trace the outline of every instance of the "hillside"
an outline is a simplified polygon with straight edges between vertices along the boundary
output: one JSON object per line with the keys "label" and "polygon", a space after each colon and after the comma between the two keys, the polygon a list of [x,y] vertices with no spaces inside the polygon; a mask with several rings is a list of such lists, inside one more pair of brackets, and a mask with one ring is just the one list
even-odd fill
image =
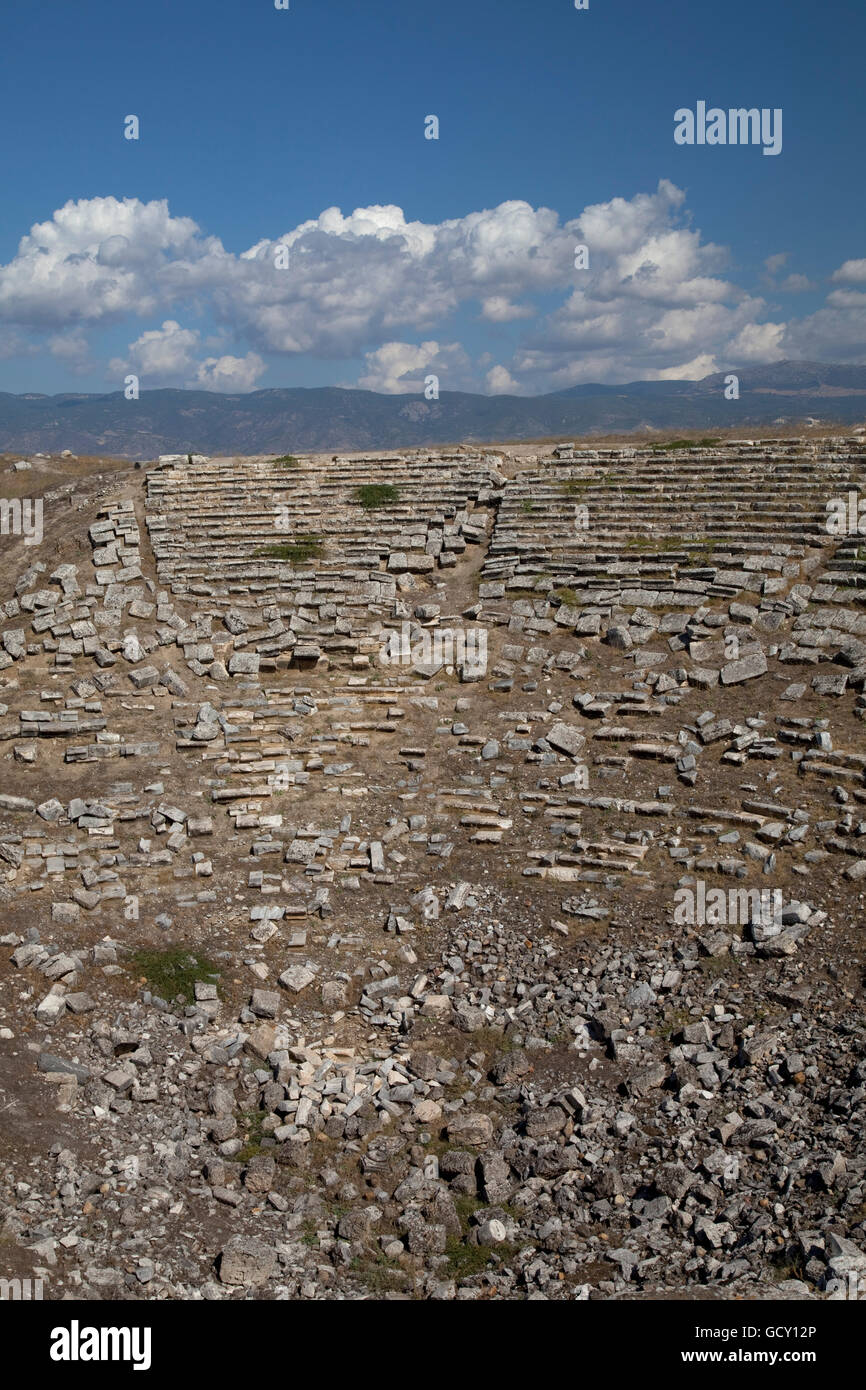
{"label": "hillside", "polygon": [[493,396],[443,391],[438,401],[335,387],[273,389],[233,395],[193,390],[145,390],[138,401],[127,401],[119,390],[105,395],[0,394],[0,451],[87,453],[146,459],[176,450],[222,454],[278,453],[287,447],[305,451],[351,450],[436,445],[462,440],[473,442],[708,428],[750,428],[777,423],[796,424],[815,416],[824,422],[850,424],[866,418],[866,367],[794,362],[739,370],[740,400],[728,402],[724,395],[724,374],[715,374],[695,382],[639,382],[614,386],[588,384],[537,397]]}

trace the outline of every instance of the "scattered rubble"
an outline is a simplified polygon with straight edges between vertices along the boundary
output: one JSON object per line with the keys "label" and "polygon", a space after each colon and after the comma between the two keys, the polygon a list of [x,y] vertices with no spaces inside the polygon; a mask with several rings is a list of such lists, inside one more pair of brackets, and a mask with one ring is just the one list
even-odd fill
{"label": "scattered rubble", "polygon": [[[67,560],[16,568],[1,608],[0,718],[7,777],[0,798],[0,1081],[9,1137],[0,1150],[0,1231],[44,1274],[51,1298],[607,1298],[702,1289],[713,1295],[839,1297],[850,1272],[866,1271],[866,1022],[862,1008],[866,838],[866,558],[822,529],[824,496],[864,483],[862,440],[730,445],[669,459],[660,451],[560,448],[530,471],[465,450],[318,461],[163,459],[117,496],[95,499],[84,553],[70,533]],[[397,490],[386,509],[364,510],[355,493],[372,476]],[[404,625],[431,660],[394,661],[389,637]],[[468,627],[484,632],[484,649],[457,650]],[[573,527],[575,499],[589,509],[590,527]]]}

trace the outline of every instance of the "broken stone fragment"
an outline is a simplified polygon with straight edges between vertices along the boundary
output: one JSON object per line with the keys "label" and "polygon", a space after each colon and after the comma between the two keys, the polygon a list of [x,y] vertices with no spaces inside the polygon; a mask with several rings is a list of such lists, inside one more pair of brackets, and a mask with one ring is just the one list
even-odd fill
{"label": "broken stone fragment", "polygon": [[573,726],[558,720],[545,735],[545,739],[553,748],[574,758],[586,742],[585,737]]}
{"label": "broken stone fragment", "polygon": [[448,1138],[453,1143],[469,1145],[473,1147],[484,1147],[492,1140],[494,1131],[493,1122],[487,1114],[472,1111],[458,1114],[449,1121],[447,1128]]}
{"label": "broken stone fragment", "polygon": [[292,965],[279,976],[279,983],[286,989],[298,994],[315,980],[315,969],[308,964],[299,962]]}
{"label": "broken stone fragment", "polygon": [[222,1252],[220,1259],[219,1278],[223,1284],[241,1286],[254,1286],[266,1282],[275,1272],[277,1264],[276,1250],[256,1238],[239,1235],[231,1238]]}
{"label": "broken stone fragment", "polygon": [[766,653],[761,649],[757,649],[733,661],[728,663],[721,668],[720,678],[723,685],[730,685],[740,683],[760,676],[766,673],[768,669]]}

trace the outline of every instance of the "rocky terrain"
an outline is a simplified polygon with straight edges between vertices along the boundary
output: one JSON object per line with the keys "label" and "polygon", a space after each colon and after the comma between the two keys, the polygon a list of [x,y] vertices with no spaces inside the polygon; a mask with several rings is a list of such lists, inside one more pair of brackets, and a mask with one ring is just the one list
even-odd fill
{"label": "rocky terrain", "polygon": [[[842,1299],[866,1293],[866,1019],[863,1006],[866,881],[866,543],[856,530],[857,500],[866,498],[864,434],[732,441],[702,447],[416,451],[374,456],[211,459],[177,454],[146,465],[32,458],[0,462],[4,496],[44,497],[42,543],[4,533],[0,553],[0,1276],[43,1278],[47,1299]],[[828,531],[828,504],[843,497],[855,528]]]}

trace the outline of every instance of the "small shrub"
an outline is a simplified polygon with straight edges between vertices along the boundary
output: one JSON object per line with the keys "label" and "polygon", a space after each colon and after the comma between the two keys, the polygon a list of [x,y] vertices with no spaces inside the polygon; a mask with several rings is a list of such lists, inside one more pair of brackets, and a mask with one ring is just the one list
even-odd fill
{"label": "small shrub", "polygon": [[396,504],[399,499],[399,491],[396,486],[389,484],[366,484],[358,487],[355,492],[355,501],[365,510],[374,510]]}
{"label": "small shrub", "polygon": [[132,971],[145,979],[150,991],[169,1002],[181,994],[189,1001],[194,997],[194,986],[197,981],[217,981],[220,973],[217,967],[204,956],[192,953],[185,947],[171,947],[162,949],[142,949],[134,953],[130,958],[129,964]]}
{"label": "small shrub", "polygon": [[319,537],[307,534],[296,537],[294,541],[276,543],[264,547],[256,552],[255,558],[267,558],[288,561],[294,563],[303,563],[311,559],[320,557],[323,552],[323,543]]}
{"label": "small shrub", "polygon": [[673,536],[663,537],[648,536],[632,536],[625,542],[625,548],[630,550],[649,551],[656,553],[671,551],[685,550],[688,543],[685,538]]}
{"label": "small shrub", "polygon": [[266,1116],[264,1110],[251,1110],[242,1112],[239,1118],[239,1124],[243,1134],[244,1142],[243,1146],[234,1156],[232,1161],[241,1165],[247,1163],[261,1152],[261,1142],[263,1137],[263,1123]]}
{"label": "small shrub", "polygon": [[720,442],[720,437],[704,437],[697,440],[682,438],[677,439],[661,444],[655,444],[651,445],[653,452],[666,452],[676,450],[713,447]]}

